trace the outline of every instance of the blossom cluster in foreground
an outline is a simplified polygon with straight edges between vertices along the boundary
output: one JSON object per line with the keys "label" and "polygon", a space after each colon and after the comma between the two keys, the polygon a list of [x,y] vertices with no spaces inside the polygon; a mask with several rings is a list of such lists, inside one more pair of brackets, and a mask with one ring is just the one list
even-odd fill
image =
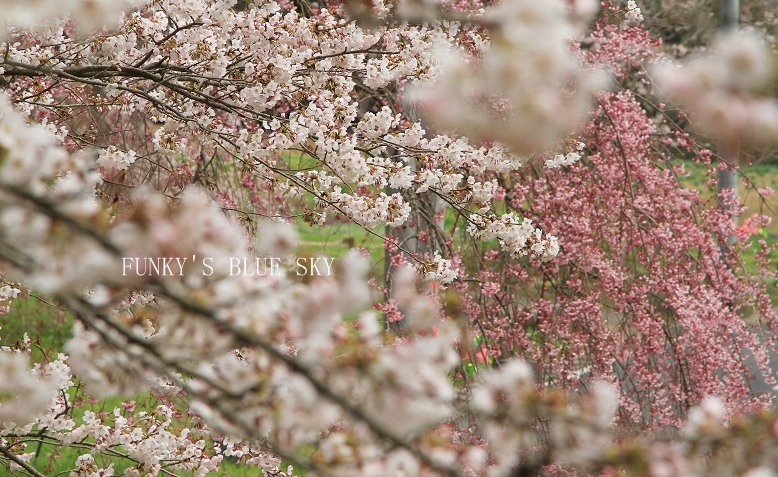
{"label": "blossom cluster in foreground", "polygon": [[771,144],[778,138],[778,101],[773,98],[759,95],[759,91],[771,78],[774,71],[773,56],[764,38],[753,32],[727,34],[719,38],[709,54],[691,59],[681,66],[665,63],[656,64],[653,71],[660,91],[692,114],[695,124],[700,131],[727,143],[750,142],[761,144]]}

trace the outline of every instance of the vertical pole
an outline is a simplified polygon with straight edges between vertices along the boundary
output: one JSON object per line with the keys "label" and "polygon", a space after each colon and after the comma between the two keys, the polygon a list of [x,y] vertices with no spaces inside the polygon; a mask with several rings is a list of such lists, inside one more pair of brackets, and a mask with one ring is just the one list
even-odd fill
{"label": "vertical pole", "polygon": [[[738,219],[735,209],[738,197],[738,181],[737,172],[733,168],[737,166],[739,157],[738,144],[720,143],[717,148],[720,159],[733,167],[719,168],[717,191],[720,197],[719,204],[724,210],[729,212],[733,224],[736,228]],[[720,9],[720,30],[722,35],[733,33],[738,30],[739,18],[739,0],[721,0]],[[735,238],[730,234],[725,243],[719,244],[723,255],[728,245],[733,245]]]}
{"label": "vertical pole", "polygon": [[739,19],[739,0],[721,0],[721,9],[720,16],[721,24],[720,28],[722,33],[727,33],[736,31],[738,29]]}

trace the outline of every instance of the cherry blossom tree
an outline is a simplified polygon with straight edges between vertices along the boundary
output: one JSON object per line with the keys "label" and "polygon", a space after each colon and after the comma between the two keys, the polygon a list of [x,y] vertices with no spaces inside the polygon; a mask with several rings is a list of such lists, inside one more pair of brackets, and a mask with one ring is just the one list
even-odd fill
{"label": "cherry blossom tree", "polygon": [[[746,96],[746,68],[761,68],[764,52],[753,38],[722,43],[726,76],[714,86],[705,82],[704,66],[646,68],[646,58],[662,63],[636,6],[559,1],[342,3],[139,0],[125,3],[75,0],[32,5],[3,0],[0,119],[0,258],[6,283],[0,290],[3,308],[26,289],[46,294],[71,311],[77,320],[62,355],[30,366],[30,340],[0,350],[0,463],[11,473],[39,476],[35,447],[48,443],[80,450],[72,476],[208,474],[229,458],[273,476],[304,470],[310,475],[542,475],[635,473],[641,475],[766,475],[775,464],[769,450],[778,435],[769,397],[750,393],[746,353],[752,352],[765,375],[774,333],[763,340],[742,320],[746,309],[755,310],[770,333],[777,322],[762,280],[737,266],[744,244],[733,244],[722,263],[716,241],[734,228],[724,213],[678,185],[681,168],[668,165],[670,146],[709,161],[711,153],[671,122],[666,107],[651,102],[654,75],[663,94],[687,108],[703,130],[731,119],[735,125],[721,134],[778,138],[773,103]],[[331,219],[348,220],[370,231],[424,220],[418,242],[437,242],[425,252],[384,236],[394,273],[391,298],[380,300],[370,283],[367,251],[354,250],[334,263],[332,275],[296,274],[294,217],[321,227]],[[72,412],[88,396],[126,398],[110,412]],[[425,193],[446,204],[455,224],[449,225],[421,205]],[[675,444],[629,436],[635,430],[677,432]],[[744,105],[742,109],[706,111],[707,94]],[[385,324],[405,319],[403,336],[387,334]],[[139,408],[131,396],[146,393],[154,404]],[[757,255],[766,275],[767,243]],[[416,103],[424,121],[405,110]]]}

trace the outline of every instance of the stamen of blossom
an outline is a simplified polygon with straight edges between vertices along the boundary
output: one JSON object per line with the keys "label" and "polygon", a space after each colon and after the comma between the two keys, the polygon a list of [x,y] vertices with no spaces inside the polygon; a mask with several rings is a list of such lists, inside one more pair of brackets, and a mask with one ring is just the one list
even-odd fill
{"label": "stamen of blossom", "polygon": [[420,270],[426,280],[439,282],[440,284],[445,285],[450,283],[457,278],[457,271],[451,268],[452,264],[451,260],[445,259],[440,256],[439,252],[436,251],[434,255],[430,261],[420,266]]}
{"label": "stamen of blossom", "polygon": [[485,216],[479,215],[473,215],[467,229],[471,236],[484,240],[498,239],[500,246],[512,256],[517,257],[528,255],[532,258],[547,261],[555,257],[559,251],[559,245],[556,237],[546,234],[545,239],[541,230],[533,226],[532,221],[525,218],[521,219],[512,212],[498,217],[494,215]]}

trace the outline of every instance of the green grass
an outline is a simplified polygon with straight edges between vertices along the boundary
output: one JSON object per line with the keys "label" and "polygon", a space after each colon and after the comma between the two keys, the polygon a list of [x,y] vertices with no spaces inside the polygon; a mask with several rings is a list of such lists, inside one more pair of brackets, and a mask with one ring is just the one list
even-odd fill
{"label": "green grass", "polygon": [[[778,194],[768,197],[761,197],[755,189],[768,186],[778,190],[778,166],[763,164],[762,165],[744,166],[740,168],[740,178],[738,192],[741,202],[745,204],[746,210],[741,216],[741,220],[755,213],[766,215],[771,217],[774,221],[766,229],[767,233],[778,235]],[[682,186],[699,190],[702,200],[713,200],[715,196],[713,191],[705,184],[708,179],[706,172],[711,166],[684,160],[675,160],[673,164],[683,164],[689,175],[680,181]]]}
{"label": "green grass", "polygon": [[[61,475],[66,477],[74,469],[77,458],[81,455],[89,452],[88,447],[60,446],[49,444],[38,445],[34,444],[27,448],[27,452],[37,452],[37,456],[29,463],[49,476]],[[243,465],[226,459],[219,466],[220,470],[208,473],[208,477],[254,477],[262,475],[262,471],[256,467]],[[95,462],[101,466],[107,466],[113,463],[115,475],[122,475],[124,470],[133,466],[134,462],[119,455],[125,452],[122,447],[111,449],[117,453],[115,456],[95,455]],[[179,477],[193,477],[195,473],[176,470],[175,475]]]}
{"label": "green grass", "polygon": [[[299,219],[295,224],[298,232],[299,246],[296,252],[296,257],[324,257],[337,259],[344,256],[351,248],[367,249],[371,266],[368,276],[382,283],[385,275],[386,254],[383,242],[385,231],[383,227],[368,231],[355,223],[345,222],[337,222],[327,223],[321,226],[312,226]],[[351,314],[344,317],[345,321],[350,322],[357,318],[358,314]]]}
{"label": "green grass", "polygon": [[369,251],[371,260],[375,264],[383,263],[384,257],[384,250],[382,238],[383,230],[378,228],[372,234],[357,224],[336,222],[319,226],[311,226],[300,220],[296,225],[300,241],[300,246],[297,252],[298,256],[324,256],[338,258],[342,256],[352,247],[364,248]]}
{"label": "green grass", "polygon": [[[49,444],[41,444],[39,452],[37,444],[27,448],[28,452],[38,452],[37,456],[29,463],[49,476],[61,475],[66,477],[74,469],[77,458],[88,451],[87,447],[82,448],[73,446],[57,446]],[[254,477],[262,475],[262,471],[256,467],[243,465],[229,460],[224,460],[220,465],[220,470],[208,473],[208,477]],[[99,466],[107,466],[113,463],[115,475],[122,475],[124,470],[133,466],[133,462],[118,455],[111,457],[96,455],[95,460]],[[194,476],[193,472],[176,471],[175,476],[186,477]],[[120,447],[112,450],[121,455],[125,451]]]}
{"label": "green grass", "polygon": [[73,318],[68,312],[61,308],[54,302],[36,295],[20,295],[12,303],[10,311],[7,315],[0,315],[0,345],[11,346],[23,340],[26,332],[31,340],[31,349],[32,359],[37,361],[55,359],[57,353],[61,351],[70,334]]}

